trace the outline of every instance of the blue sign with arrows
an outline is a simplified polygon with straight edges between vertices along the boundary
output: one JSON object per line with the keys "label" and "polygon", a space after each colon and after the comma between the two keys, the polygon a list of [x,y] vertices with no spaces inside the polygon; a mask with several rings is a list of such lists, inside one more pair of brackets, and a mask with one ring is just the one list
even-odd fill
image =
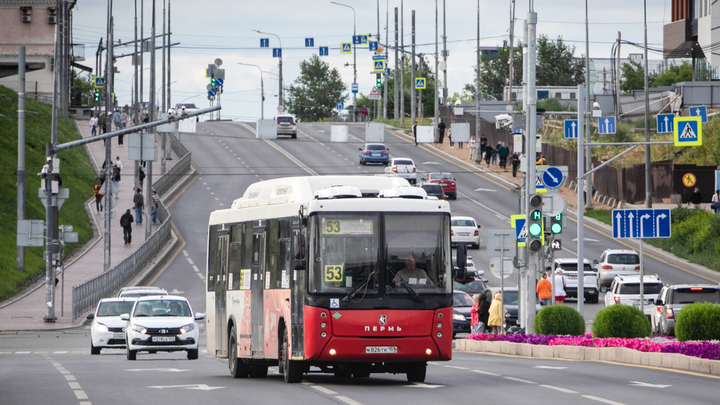
{"label": "blue sign with arrows", "polygon": [[269,46],[269,38],[260,38],[260,47],[263,48],[268,48]]}
{"label": "blue sign with arrows", "polygon": [[630,209],[626,210],[612,210],[613,232],[613,238],[617,239],[626,238],[669,238],[671,235],[671,224],[670,209]]}
{"label": "blue sign with arrows", "polygon": [[707,115],[707,110],[705,106],[699,106],[695,107],[691,107],[689,110],[690,112],[690,116],[697,116],[701,117],[701,123],[705,124],[706,123],[708,122]]}
{"label": "blue sign with arrows", "polygon": [[559,187],[563,180],[563,174],[559,168],[553,167],[548,167],[543,173],[542,180],[546,187],[551,188],[555,188]]}
{"label": "blue sign with arrows", "polygon": [[676,114],[658,114],[656,118],[657,120],[657,133],[674,133],[673,122]]}
{"label": "blue sign with arrows", "polygon": [[616,126],[615,117],[600,117],[598,122],[599,128],[599,134],[603,135],[612,134],[616,134]]}
{"label": "blue sign with arrows", "polygon": [[215,80],[216,86],[223,86],[224,84],[224,79],[220,78],[216,78]]}
{"label": "blue sign with arrows", "polygon": [[343,110],[344,108],[344,104],[343,102],[340,102],[336,103],[336,109],[339,110]]}
{"label": "blue sign with arrows", "polygon": [[319,50],[320,56],[328,56],[329,54],[328,50],[329,51],[327,46],[323,47],[319,47]]}
{"label": "blue sign with arrows", "polygon": [[565,120],[564,123],[564,138],[567,139],[577,139],[578,137],[577,128],[578,124],[578,120]]}
{"label": "blue sign with arrows", "polygon": [[281,58],[282,56],[282,52],[281,48],[273,48],[273,57]]}
{"label": "blue sign with arrows", "polygon": [[314,38],[305,38],[305,47],[314,47]]}

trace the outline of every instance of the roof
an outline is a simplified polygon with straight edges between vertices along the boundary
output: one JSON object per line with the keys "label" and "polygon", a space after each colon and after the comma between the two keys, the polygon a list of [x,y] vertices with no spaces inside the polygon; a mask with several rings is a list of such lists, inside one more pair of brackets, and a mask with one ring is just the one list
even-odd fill
{"label": "roof", "polygon": [[696,287],[707,288],[711,288],[720,289],[720,285],[716,284],[677,284],[673,285],[669,285],[665,287],[673,289],[690,288]]}
{"label": "roof", "polygon": [[[562,264],[565,263],[577,263],[578,258],[556,258],[554,261],[554,263]],[[590,264],[590,262],[586,259],[584,259],[584,263],[586,264]]]}
{"label": "roof", "polygon": [[628,254],[637,254],[639,253],[634,250],[630,249],[607,249],[602,253],[613,254],[619,253]]}
{"label": "roof", "polygon": [[[640,281],[640,275],[618,275],[614,277],[624,283],[630,283],[634,282],[639,283]],[[643,275],[643,282],[661,282],[661,281],[658,275]]]}
{"label": "roof", "polygon": [[136,302],[146,301],[150,301],[155,300],[159,298],[161,298],[164,300],[169,300],[188,301],[185,297],[181,296],[173,295],[168,295],[162,294],[164,295],[154,295],[139,297]]}

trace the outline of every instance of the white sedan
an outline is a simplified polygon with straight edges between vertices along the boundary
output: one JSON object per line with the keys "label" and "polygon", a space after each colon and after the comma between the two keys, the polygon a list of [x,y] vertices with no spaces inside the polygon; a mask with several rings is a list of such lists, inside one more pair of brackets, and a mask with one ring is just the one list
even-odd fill
{"label": "white sedan", "polygon": [[417,180],[417,169],[412,159],[408,158],[393,158],[385,169],[385,173],[403,178],[407,180],[412,184],[416,184]]}
{"label": "white sedan", "polygon": [[136,298],[106,298],[99,301],[95,312],[88,315],[86,318],[92,320],[91,327],[91,354],[94,355],[100,354],[102,348],[123,348],[126,346],[125,335],[126,321],[121,319],[121,315],[130,312],[135,302]]}
{"label": "white sedan", "polygon": [[130,313],[123,314],[121,318],[129,322],[126,329],[127,355],[127,360],[136,360],[137,352],[142,351],[154,352],[161,351],[187,351],[187,359],[193,360],[198,358],[199,332],[196,320],[201,320],[205,318],[204,313],[193,313],[190,304],[184,297],[167,295],[169,296],[156,296],[142,297],[137,300]]}
{"label": "white sedan", "polygon": [[479,230],[481,226],[477,224],[474,218],[463,216],[451,216],[451,243],[454,245],[458,243],[467,243],[471,244],[473,248],[478,249],[480,245],[480,234]]}

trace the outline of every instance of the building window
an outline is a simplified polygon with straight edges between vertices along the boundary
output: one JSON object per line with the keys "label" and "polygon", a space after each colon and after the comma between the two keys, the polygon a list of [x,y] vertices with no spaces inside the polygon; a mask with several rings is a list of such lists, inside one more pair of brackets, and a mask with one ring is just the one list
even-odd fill
{"label": "building window", "polygon": [[576,93],[572,92],[571,91],[570,96],[569,98],[571,99],[575,99],[576,97]]}
{"label": "building window", "polygon": [[561,99],[562,97],[562,93],[558,92],[555,93],[555,98],[557,99]]}

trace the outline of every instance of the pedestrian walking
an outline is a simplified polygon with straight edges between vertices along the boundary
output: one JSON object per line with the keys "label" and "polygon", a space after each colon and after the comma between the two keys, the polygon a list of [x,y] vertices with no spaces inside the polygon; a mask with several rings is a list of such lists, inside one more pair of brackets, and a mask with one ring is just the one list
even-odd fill
{"label": "pedestrian walking", "polygon": [[486,145],[485,149],[483,150],[485,162],[486,162],[486,165],[488,168],[491,162],[491,158],[494,152],[494,148],[490,145]]}
{"label": "pedestrian walking", "polygon": [[555,305],[562,305],[566,298],[566,293],[565,289],[567,280],[563,273],[562,267],[556,270],[555,281],[555,289],[554,293],[555,299]]}
{"label": "pedestrian walking", "polygon": [[540,158],[536,160],[536,165],[540,166],[541,165],[545,165],[547,161],[544,155],[540,155]]}
{"label": "pedestrian walking", "polygon": [[502,304],[502,297],[500,292],[495,292],[493,296],[493,300],[489,307],[489,311],[488,326],[491,326],[493,334],[502,334],[502,327],[505,316],[504,316]]}
{"label": "pedestrian walking", "polygon": [[450,145],[450,149],[454,149],[454,142],[452,139],[451,128],[448,127],[446,130],[447,132],[447,136],[449,140]]}
{"label": "pedestrian walking", "polygon": [[99,132],[100,134],[104,134],[106,131],[106,117],[105,113],[102,113],[102,111],[98,119]]}
{"label": "pedestrian walking", "polygon": [[487,147],[488,141],[485,135],[483,135],[485,134],[481,135],[480,144],[480,149],[481,153],[484,152],[486,145]]}
{"label": "pedestrian walking", "polygon": [[91,130],[91,136],[93,136],[93,137],[97,135],[97,128],[99,121],[95,114],[93,114],[89,122],[89,123]]}
{"label": "pedestrian walking", "polygon": [[547,274],[543,272],[541,280],[538,281],[536,288],[536,292],[540,301],[541,306],[551,305],[552,301],[552,284],[547,278]]}
{"label": "pedestrian walking", "polygon": [[100,179],[98,179],[94,187],[94,195],[96,204],[96,208],[97,212],[99,212],[103,211],[103,207],[101,203],[102,199],[104,196],[104,194],[100,192],[102,185],[102,183]]}
{"label": "pedestrian walking", "polygon": [[507,170],[507,158],[509,154],[509,149],[504,143],[500,143],[500,145],[497,152],[500,160],[500,165],[506,172]]}
{"label": "pedestrian walking", "polygon": [[119,156],[116,156],[116,160],[113,163],[114,167],[118,168],[121,172],[124,168],[122,161],[121,161]]}
{"label": "pedestrian walking", "polygon": [[446,127],[445,123],[441,120],[443,119],[439,119],[439,122],[437,128],[438,128],[439,138],[439,144],[443,144]]}
{"label": "pedestrian walking", "polygon": [[139,178],[139,183],[140,187],[143,187],[144,180],[146,176],[145,172],[142,165],[140,165],[138,166],[139,170],[138,176]]}
{"label": "pedestrian walking", "polygon": [[471,309],[471,330],[473,334],[480,334],[486,332],[488,317],[489,313],[488,312],[490,305],[487,301],[485,294],[479,293],[473,297],[475,301],[474,305]]}
{"label": "pedestrian walking", "polygon": [[491,163],[493,166],[497,166],[498,162],[498,150],[494,148],[492,151],[491,156]]}
{"label": "pedestrian walking", "polygon": [[123,233],[125,244],[130,244],[132,237],[132,226],[133,218],[130,209],[127,209],[125,214],[122,215],[120,219],[120,224],[123,229]]}
{"label": "pedestrian walking", "polygon": [[418,145],[417,136],[417,121],[414,121],[412,127],[412,132],[414,137],[414,141],[416,146]]}
{"label": "pedestrian walking", "polygon": [[133,198],[133,201],[135,209],[135,224],[141,224],[143,215],[142,216],[144,205],[144,199],[142,193],[142,189],[138,188],[136,193]]}
{"label": "pedestrian walking", "polygon": [[116,131],[120,129],[121,129],[121,116],[118,110],[116,109],[113,114],[112,119],[113,124]]}
{"label": "pedestrian walking", "polygon": [[488,294],[492,294],[489,290],[485,293],[482,293],[482,298],[479,298],[480,306],[479,304],[478,319],[478,333],[487,333],[489,329],[488,325],[489,317],[489,311],[491,304],[488,298]]}
{"label": "pedestrian walking", "polygon": [[695,187],[694,191],[691,194],[688,203],[688,205],[692,205],[694,209],[699,209],[702,200],[702,196],[698,187]]}
{"label": "pedestrian walking", "polygon": [[513,153],[511,157],[512,171],[512,176],[516,178],[517,171],[519,167],[520,163],[520,158],[519,154],[516,152],[514,153]]}
{"label": "pedestrian walking", "polygon": [[156,191],[152,192],[151,213],[151,219],[154,224],[156,223],[157,219],[157,210],[159,206],[159,198],[157,195]]}
{"label": "pedestrian walking", "polygon": [[720,213],[720,190],[716,190],[716,194],[713,194],[711,202],[712,202],[711,207],[716,215]]}
{"label": "pedestrian walking", "polygon": [[476,152],[476,142],[475,135],[472,135],[468,143],[469,151],[469,158],[472,162],[473,161],[475,160]]}
{"label": "pedestrian walking", "polygon": [[368,110],[366,106],[363,106],[361,110],[362,120],[364,121],[368,121]]}
{"label": "pedestrian walking", "polygon": [[118,199],[119,197],[119,182],[121,179],[120,170],[116,167],[113,168],[113,173],[112,180],[115,186],[116,190],[116,194],[115,198]]}
{"label": "pedestrian walking", "polygon": [[120,117],[121,121],[121,128],[124,129],[127,127],[128,119],[128,115],[127,110],[128,112],[128,106],[126,105],[123,110]]}

